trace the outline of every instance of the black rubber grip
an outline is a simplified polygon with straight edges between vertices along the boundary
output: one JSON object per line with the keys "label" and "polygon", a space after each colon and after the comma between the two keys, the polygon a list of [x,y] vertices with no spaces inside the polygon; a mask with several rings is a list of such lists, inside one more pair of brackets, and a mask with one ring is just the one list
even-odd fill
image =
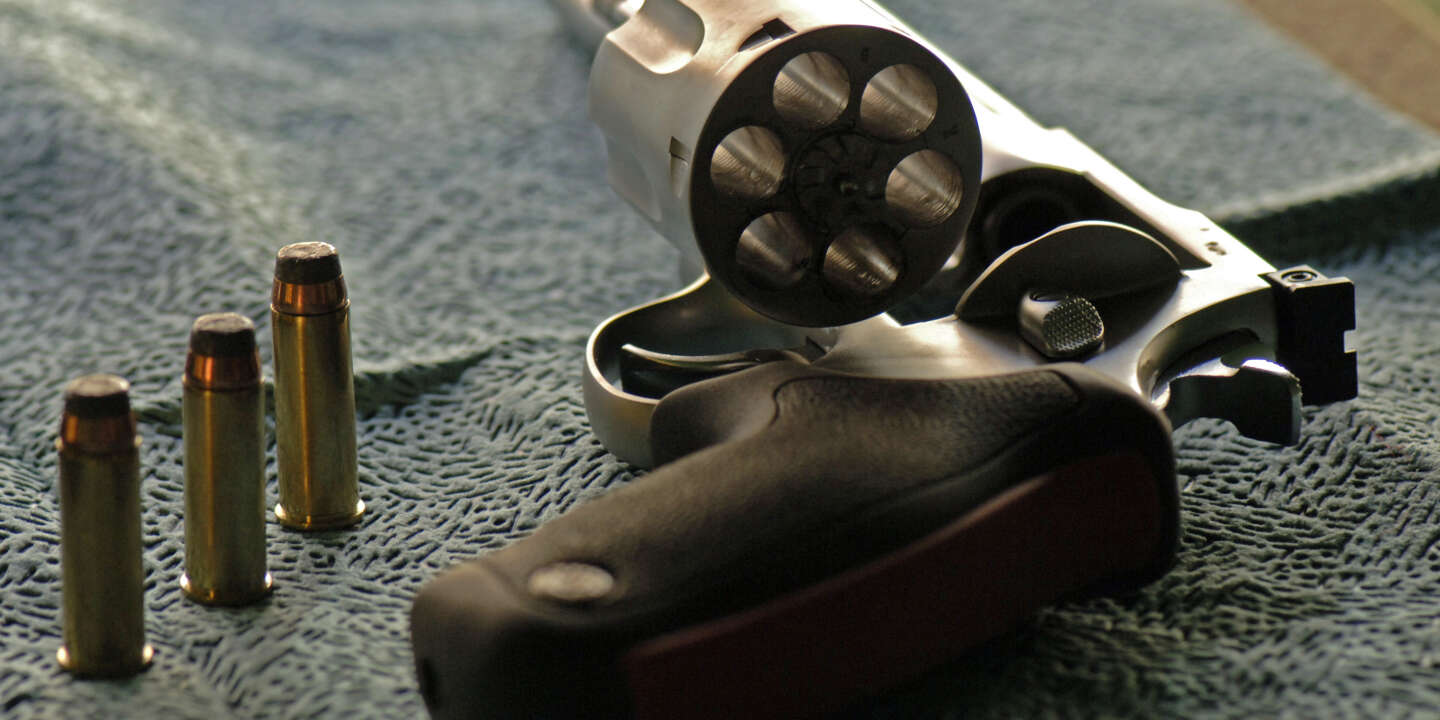
{"label": "black rubber grip", "polygon": [[1173,558],[1178,534],[1178,504],[1168,423],[1133,393],[1078,365],[1059,365],[1001,376],[938,381],[877,379],[837,374],[794,362],[777,362],[678,390],[663,400],[651,421],[656,459],[670,463],[565,515],[503,550],[456,567],[425,586],[412,607],[412,634],[422,695],[435,718],[791,717],[831,710],[998,634],[1042,605],[1077,594],[1132,589],[1162,574]]}

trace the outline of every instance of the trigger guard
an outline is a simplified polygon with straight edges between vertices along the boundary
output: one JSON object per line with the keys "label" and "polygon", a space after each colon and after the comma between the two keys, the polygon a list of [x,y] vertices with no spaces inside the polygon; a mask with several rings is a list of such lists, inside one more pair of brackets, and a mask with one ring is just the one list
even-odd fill
{"label": "trigger guard", "polygon": [[587,341],[583,379],[584,404],[593,432],[608,450],[626,462],[644,469],[655,465],[650,440],[650,418],[660,399],[626,391],[622,386],[620,364],[623,346],[630,345],[661,353],[695,355],[761,348],[788,348],[806,343],[818,330],[784,324],[768,318],[742,304],[704,273],[679,292],[610,316],[596,327]]}

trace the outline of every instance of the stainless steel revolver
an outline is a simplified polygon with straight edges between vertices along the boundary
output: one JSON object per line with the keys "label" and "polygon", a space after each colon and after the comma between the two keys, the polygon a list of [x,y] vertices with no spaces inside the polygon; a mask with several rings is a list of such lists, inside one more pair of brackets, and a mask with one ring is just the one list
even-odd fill
{"label": "stainless steel revolver", "polygon": [[1224,418],[1248,437],[1293,443],[1301,430],[1301,405],[1350,399],[1356,392],[1353,285],[1305,266],[1278,270],[1203,215],[1159,200],[1068,132],[1038,124],[879,5],[862,0],[554,0],[580,36],[598,45],[590,86],[590,114],[606,135],[611,185],[681,251],[683,268],[697,279],[675,295],[615,315],[596,328],[586,349],[584,400],[595,433],[612,453],[654,472],[570,512],[509,547],[451,570],[424,588],[413,606],[412,631],[421,691],[434,717],[796,717],[827,712],[952,657],[1058,600],[1135,589],[1166,571],[1178,544],[1179,506],[1170,429],[1199,417]]}

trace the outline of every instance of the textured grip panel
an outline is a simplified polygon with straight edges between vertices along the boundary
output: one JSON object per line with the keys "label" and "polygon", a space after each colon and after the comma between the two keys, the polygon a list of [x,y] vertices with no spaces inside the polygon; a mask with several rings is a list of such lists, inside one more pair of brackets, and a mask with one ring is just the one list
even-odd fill
{"label": "textured grip panel", "polygon": [[[1083,582],[1132,581],[1158,573],[1173,551],[1176,509],[1168,431],[1163,420],[1136,397],[1078,366],[948,382],[861,378],[782,361],[682,389],[663,400],[654,417],[652,439],[658,458],[683,457],[544,526],[534,536],[445,574],[422,591],[413,611],[413,638],[428,703],[434,716],[570,717],[592,712],[607,717],[630,705],[622,657],[637,643],[769,602],[923,539],[1026,480],[1076,460],[1125,450],[1143,458],[1158,481],[1157,545],[1137,566],[1109,568],[1105,577],[1085,577]],[[583,604],[534,597],[528,589],[536,571],[561,563],[582,563],[609,571],[614,585]],[[955,611],[965,613],[965,600],[957,597]]]}
{"label": "textured grip panel", "polygon": [[946,381],[919,381],[869,378],[830,373],[792,363],[772,363],[747,372],[689,386],[666,396],[652,418],[652,442],[657,462],[662,464],[727,440],[753,435],[761,429],[756,421],[763,417],[766,432],[800,433],[818,439],[831,451],[829,440],[850,437],[867,446],[844,448],[846,452],[871,455],[891,461],[929,463],[936,469],[968,466],[1039,424],[1073,407],[1080,400],[1075,390],[1055,373],[1039,372]]}

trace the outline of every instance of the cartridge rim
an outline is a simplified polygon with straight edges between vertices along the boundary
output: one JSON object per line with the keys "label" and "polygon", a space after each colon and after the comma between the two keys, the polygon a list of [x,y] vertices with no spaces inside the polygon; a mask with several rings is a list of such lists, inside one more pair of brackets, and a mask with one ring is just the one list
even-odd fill
{"label": "cartridge rim", "polygon": [[307,516],[289,514],[281,503],[277,503],[274,508],[276,518],[282,525],[291,529],[305,531],[320,531],[346,528],[356,524],[362,519],[367,507],[363,500],[357,500],[355,507],[352,512],[339,514]]}
{"label": "cartridge rim", "polygon": [[252,604],[267,597],[272,593],[274,585],[272,573],[266,571],[260,586],[235,592],[224,589],[202,589],[195,586],[187,573],[183,573],[179,582],[182,591],[187,598],[203,605],[219,607],[237,607]]}
{"label": "cartridge rim", "polygon": [[138,665],[120,664],[108,667],[83,669],[76,666],[69,652],[68,646],[63,644],[59,647],[56,653],[56,660],[62,669],[77,676],[84,677],[116,678],[127,677],[146,670],[151,666],[155,653],[153,646],[147,643],[141,649]]}

